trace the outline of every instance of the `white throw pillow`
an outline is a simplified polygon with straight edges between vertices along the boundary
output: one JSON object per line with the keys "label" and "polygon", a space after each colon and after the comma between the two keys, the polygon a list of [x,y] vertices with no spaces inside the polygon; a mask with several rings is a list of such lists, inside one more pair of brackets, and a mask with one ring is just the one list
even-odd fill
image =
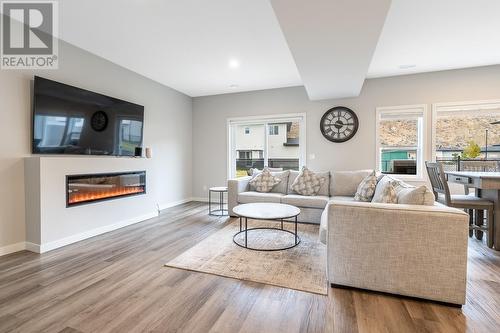
{"label": "white throw pillow", "polygon": [[396,188],[397,200],[398,204],[424,205],[434,205],[434,194],[426,187],[428,186],[422,185],[417,187],[411,186],[406,186],[406,184],[400,184]]}
{"label": "white throw pillow", "polygon": [[306,196],[311,196],[316,195],[319,191],[322,185],[327,181],[324,177],[320,177],[305,167],[304,166],[301,172],[294,181],[291,187],[293,191],[299,194]]}
{"label": "white throw pillow", "polygon": [[256,176],[249,182],[250,186],[254,188],[258,192],[270,192],[274,186],[280,183],[281,179],[272,175],[270,171],[266,168],[261,172],[261,173]]}
{"label": "white throw pillow", "polygon": [[366,202],[370,202],[372,199],[374,195],[377,184],[377,177],[374,172],[372,174],[364,178],[358,186],[357,190],[354,197],[354,200],[359,201]]}
{"label": "white throw pillow", "polygon": [[384,177],[380,179],[376,187],[375,192],[372,199],[372,202],[377,203],[387,203],[396,204],[397,202],[396,186],[396,182],[389,177]]}

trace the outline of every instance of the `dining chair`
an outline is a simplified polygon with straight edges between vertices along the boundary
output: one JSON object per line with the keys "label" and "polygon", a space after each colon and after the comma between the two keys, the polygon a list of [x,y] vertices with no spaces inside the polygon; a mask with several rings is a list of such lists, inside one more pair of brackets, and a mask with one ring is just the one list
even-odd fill
{"label": "dining chair", "polygon": [[[493,232],[494,210],[494,204],[492,201],[472,195],[464,195],[450,194],[448,183],[441,163],[435,162],[430,162],[426,161],[425,163],[427,171],[436,200],[437,201],[447,206],[466,210],[469,215],[469,236],[472,236],[473,230],[478,230],[487,233],[487,246],[491,248],[493,247]],[[484,225],[478,221],[474,222],[474,211],[487,211],[487,224]],[[480,216],[483,214],[476,214],[476,216]]]}

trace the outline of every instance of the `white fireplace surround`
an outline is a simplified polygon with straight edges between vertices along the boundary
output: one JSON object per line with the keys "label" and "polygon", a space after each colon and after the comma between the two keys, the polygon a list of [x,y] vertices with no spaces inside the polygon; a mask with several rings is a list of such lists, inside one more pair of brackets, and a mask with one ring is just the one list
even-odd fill
{"label": "white fireplace surround", "polygon": [[[154,217],[158,215],[158,209],[162,209],[179,203],[162,204],[157,202],[156,197],[157,190],[161,182],[153,182],[152,179],[156,179],[150,160],[142,158],[67,156],[62,157],[50,156],[34,156],[25,158],[26,243],[26,249],[35,252],[41,253]],[[143,195],[125,197],[66,208],[66,175],[79,174],[124,172],[146,170],[147,193]]]}

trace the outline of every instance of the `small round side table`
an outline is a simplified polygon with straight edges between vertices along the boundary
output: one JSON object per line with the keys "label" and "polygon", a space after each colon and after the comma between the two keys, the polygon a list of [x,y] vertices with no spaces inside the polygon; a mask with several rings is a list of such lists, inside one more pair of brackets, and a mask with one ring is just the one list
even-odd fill
{"label": "small round side table", "polygon": [[[216,216],[227,216],[228,214],[228,210],[224,208],[224,193],[227,193],[228,190],[227,187],[221,186],[223,187],[213,187],[209,188],[209,215]],[[219,195],[219,205],[218,203],[219,208],[217,209],[213,209],[212,211],[212,192],[218,193]]]}

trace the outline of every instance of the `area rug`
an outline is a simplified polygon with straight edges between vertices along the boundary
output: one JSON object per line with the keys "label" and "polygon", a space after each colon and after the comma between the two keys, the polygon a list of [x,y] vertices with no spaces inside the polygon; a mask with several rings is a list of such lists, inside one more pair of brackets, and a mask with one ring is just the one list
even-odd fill
{"label": "area rug", "polygon": [[[328,287],[326,275],[326,248],[318,239],[319,225],[299,224],[298,231],[302,242],[297,246],[288,250],[278,251],[256,251],[242,248],[233,243],[233,235],[239,231],[239,220],[233,220],[230,224],[207,238],[169,262],[165,266],[212,274],[237,279],[261,283],[318,294],[327,295]],[[266,230],[257,230],[248,233],[248,244],[257,247],[268,246],[282,246],[294,241],[294,236],[289,234]],[[279,222],[258,221],[248,220],[249,227],[279,226]],[[293,230],[294,224],[285,222],[285,229]],[[244,241],[244,236],[240,235],[238,241]]]}

